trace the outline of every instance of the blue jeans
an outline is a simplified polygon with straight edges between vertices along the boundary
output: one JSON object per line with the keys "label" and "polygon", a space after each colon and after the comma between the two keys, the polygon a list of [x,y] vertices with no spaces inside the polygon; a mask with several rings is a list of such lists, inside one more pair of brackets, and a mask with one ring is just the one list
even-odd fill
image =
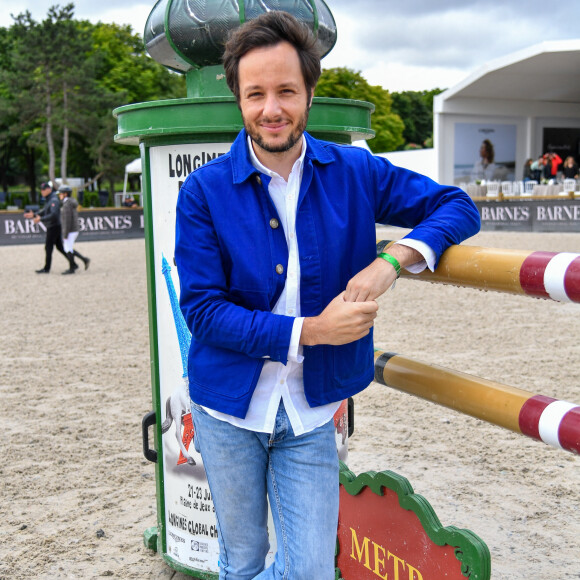
{"label": "blue jeans", "polygon": [[[333,580],[339,497],[338,472],[339,468],[333,421],[301,436],[295,436],[282,402],[277,413],[273,435],[245,430],[212,417],[196,404],[192,404],[196,449],[201,453],[216,511],[220,550],[220,580]],[[270,501],[277,542],[277,552],[273,563],[265,570],[265,559],[269,549],[267,527],[268,497]]]}

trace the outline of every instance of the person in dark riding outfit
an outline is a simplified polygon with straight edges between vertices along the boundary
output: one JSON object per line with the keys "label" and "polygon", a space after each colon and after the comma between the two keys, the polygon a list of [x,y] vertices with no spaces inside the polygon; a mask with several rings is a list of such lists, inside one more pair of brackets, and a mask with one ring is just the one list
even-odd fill
{"label": "person in dark riding outfit", "polygon": [[41,195],[46,199],[43,208],[36,213],[28,210],[24,215],[24,217],[33,219],[35,224],[42,222],[46,229],[45,254],[45,266],[35,272],[39,274],[49,273],[52,261],[52,255],[54,247],[68,260],[69,259],[64,249],[62,241],[62,234],[60,204],[51,182],[43,182],[40,186]]}

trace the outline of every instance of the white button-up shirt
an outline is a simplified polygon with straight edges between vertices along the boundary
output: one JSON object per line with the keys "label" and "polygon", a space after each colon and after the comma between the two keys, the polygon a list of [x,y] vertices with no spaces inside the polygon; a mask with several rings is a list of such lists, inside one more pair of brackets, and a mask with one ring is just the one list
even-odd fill
{"label": "white button-up shirt", "polygon": [[[281,176],[264,166],[258,159],[253,150],[250,137],[248,137],[248,146],[252,162],[255,168],[271,178],[268,191],[277,211],[285,235],[289,253],[288,260],[286,284],[272,312],[278,314],[295,317],[288,356],[287,365],[266,359],[251,400],[246,417],[242,419],[209,408],[205,409],[211,416],[245,429],[259,432],[272,433],[279,404],[282,399],[295,435],[299,435],[313,430],[331,420],[341,403],[340,401],[316,407],[310,407],[305,396],[303,383],[302,348],[299,344],[304,318],[300,317],[300,274],[299,251],[296,236],[296,221],[297,205],[302,177],[303,163],[306,150],[306,139],[302,137],[302,153],[294,164],[287,183]],[[433,252],[425,243],[413,241],[413,246],[424,255],[427,261],[420,264],[415,264],[413,270],[420,271],[428,264],[432,270],[435,257]]]}

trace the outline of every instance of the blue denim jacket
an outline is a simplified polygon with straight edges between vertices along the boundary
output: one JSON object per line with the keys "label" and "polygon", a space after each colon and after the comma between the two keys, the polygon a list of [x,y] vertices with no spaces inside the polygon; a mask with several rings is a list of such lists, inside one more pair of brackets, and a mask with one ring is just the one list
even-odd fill
{"label": "blue denim jacket", "polygon": [[[258,172],[250,162],[245,129],[237,137],[229,152],[192,172],[181,187],[177,204],[175,257],[180,281],[180,306],[192,335],[188,366],[190,393],[195,403],[244,418],[265,359],[286,363],[294,318],[270,312],[284,289],[288,252],[283,230],[277,225],[278,215],[268,193],[269,177]],[[421,240],[432,248],[438,258],[449,245],[457,244],[478,232],[480,223],[478,211],[468,196],[456,187],[441,186],[426,177],[395,166],[361,148],[320,141],[306,134],[307,146],[297,210],[296,227],[300,258],[301,282],[301,316],[318,316],[330,301],[346,288],[347,281],[376,258],[375,222],[414,229],[407,237]],[[341,346],[321,345],[304,347],[304,385],[306,398],[312,407],[344,399],[364,389],[374,378],[372,331],[366,338]]]}

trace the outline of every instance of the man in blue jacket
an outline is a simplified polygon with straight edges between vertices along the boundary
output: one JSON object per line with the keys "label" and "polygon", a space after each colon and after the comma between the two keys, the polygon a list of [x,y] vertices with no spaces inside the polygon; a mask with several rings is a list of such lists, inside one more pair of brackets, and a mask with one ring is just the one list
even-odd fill
{"label": "man in blue jacket", "polygon": [[[338,462],[332,417],[342,400],[363,390],[374,377],[372,328],[378,307],[375,299],[393,286],[402,266],[414,272],[435,267],[442,251],[479,231],[479,214],[468,196],[457,188],[442,186],[423,176],[396,167],[362,149],[315,140],[305,130],[321,63],[312,34],[285,12],[269,12],[243,25],[229,38],[224,57],[227,82],[238,101],[245,126],[227,153],[191,173],[183,185],[178,199],[175,255],[181,286],[180,304],[192,336],[188,366],[196,449],[201,452],[216,511],[220,545],[220,579],[237,580],[286,578],[293,580],[331,580],[334,576],[334,557],[338,512]],[[376,222],[414,229],[402,240],[376,257]],[[277,541],[275,562],[265,570],[265,558],[268,551],[267,497],[270,501]]]}

